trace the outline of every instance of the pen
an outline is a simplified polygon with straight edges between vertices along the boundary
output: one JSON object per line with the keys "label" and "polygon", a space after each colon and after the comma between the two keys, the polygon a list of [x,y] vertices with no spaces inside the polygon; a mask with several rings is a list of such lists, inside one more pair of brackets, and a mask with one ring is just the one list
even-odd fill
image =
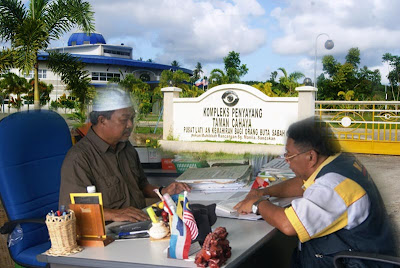
{"label": "pen", "polygon": [[144,233],[148,233],[148,230],[142,230],[138,231],[124,232],[121,232],[117,235],[120,237],[132,235],[137,234]]}

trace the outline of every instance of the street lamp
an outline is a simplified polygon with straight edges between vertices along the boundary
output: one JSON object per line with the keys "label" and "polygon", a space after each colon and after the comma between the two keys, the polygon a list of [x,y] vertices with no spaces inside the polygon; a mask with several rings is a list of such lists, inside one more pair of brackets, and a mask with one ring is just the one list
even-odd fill
{"label": "street lamp", "polygon": [[303,80],[303,84],[306,86],[312,86],[313,84],[311,79],[307,77]]}
{"label": "street lamp", "polygon": [[325,43],[325,48],[329,50],[333,48],[334,46],[334,42],[330,39],[329,35],[325,33],[322,33],[318,35],[315,40],[315,56],[314,73],[314,87],[317,87],[316,68],[317,70],[317,42],[319,37],[323,35],[327,36],[329,38]]}

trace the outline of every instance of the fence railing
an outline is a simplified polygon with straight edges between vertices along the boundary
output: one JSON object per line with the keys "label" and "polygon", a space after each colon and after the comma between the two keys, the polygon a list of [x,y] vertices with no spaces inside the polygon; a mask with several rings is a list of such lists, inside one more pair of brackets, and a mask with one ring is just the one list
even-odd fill
{"label": "fence railing", "polygon": [[345,150],[358,153],[385,154],[393,154],[400,155],[400,109],[400,101],[316,101],[315,115],[330,125],[335,135]]}

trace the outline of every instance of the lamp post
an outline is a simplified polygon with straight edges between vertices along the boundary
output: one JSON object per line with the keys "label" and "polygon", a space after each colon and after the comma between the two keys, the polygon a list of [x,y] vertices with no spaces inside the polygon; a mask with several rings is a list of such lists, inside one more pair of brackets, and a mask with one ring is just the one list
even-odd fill
{"label": "lamp post", "polygon": [[315,56],[314,73],[314,87],[317,87],[316,71],[317,63],[317,42],[319,37],[323,35],[327,36],[328,38],[328,39],[325,43],[325,48],[329,50],[333,48],[334,46],[334,42],[330,39],[329,35],[325,33],[322,33],[318,35],[315,40]]}

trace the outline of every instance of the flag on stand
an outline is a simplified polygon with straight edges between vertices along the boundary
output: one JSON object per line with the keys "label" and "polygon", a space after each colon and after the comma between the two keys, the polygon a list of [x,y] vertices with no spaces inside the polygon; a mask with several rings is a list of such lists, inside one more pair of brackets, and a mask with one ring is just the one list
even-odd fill
{"label": "flag on stand", "polygon": [[195,81],[195,86],[199,86],[203,84],[203,79],[201,78]]}
{"label": "flag on stand", "polygon": [[183,222],[183,205],[184,197],[183,195],[179,195],[177,207],[176,212],[173,216],[171,232],[170,244],[169,249],[169,257],[177,259],[188,259],[188,254],[190,249],[191,243],[190,231],[188,227]]}
{"label": "flag on stand", "polygon": [[190,232],[191,238],[193,241],[198,235],[198,228],[194,217],[189,206],[189,203],[187,197],[187,193],[185,190],[184,195],[183,215],[183,220],[184,224],[188,227]]}
{"label": "flag on stand", "polygon": [[199,79],[195,81],[195,86],[196,86],[198,87],[204,85],[202,86],[206,86],[208,85],[208,81],[206,79],[202,78]]}

